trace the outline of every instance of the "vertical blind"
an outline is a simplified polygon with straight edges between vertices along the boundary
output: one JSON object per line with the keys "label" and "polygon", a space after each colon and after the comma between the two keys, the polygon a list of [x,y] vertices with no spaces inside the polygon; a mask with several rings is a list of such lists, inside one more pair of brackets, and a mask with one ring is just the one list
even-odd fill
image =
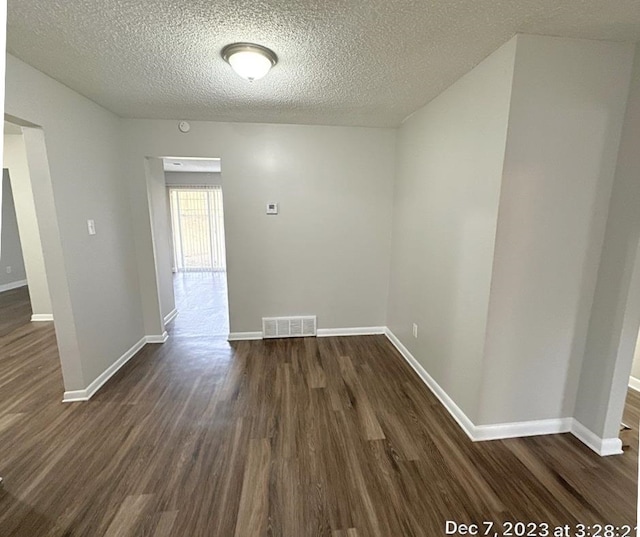
{"label": "vertical blind", "polygon": [[173,236],[174,258],[174,265],[177,271],[183,272],[194,271],[222,271],[226,270],[225,257],[222,189],[218,185],[213,187],[185,188],[170,188],[170,204]]}

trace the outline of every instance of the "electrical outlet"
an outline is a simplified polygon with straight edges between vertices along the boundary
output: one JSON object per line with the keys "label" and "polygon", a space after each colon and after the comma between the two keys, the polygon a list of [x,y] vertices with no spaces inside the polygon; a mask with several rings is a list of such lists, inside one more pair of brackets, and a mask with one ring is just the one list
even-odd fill
{"label": "electrical outlet", "polygon": [[413,335],[414,338],[418,338],[418,325],[415,323],[413,323],[412,331]]}
{"label": "electrical outlet", "polygon": [[8,274],[12,273],[12,267],[10,266],[6,266],[6,273]]}

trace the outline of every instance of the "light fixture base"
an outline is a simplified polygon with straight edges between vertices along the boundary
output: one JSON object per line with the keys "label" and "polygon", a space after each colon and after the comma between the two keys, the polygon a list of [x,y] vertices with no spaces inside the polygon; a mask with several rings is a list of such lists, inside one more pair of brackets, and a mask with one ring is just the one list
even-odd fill
{"label": "light fixture base", "polygon": [[239,42],[226,45],[221,51],[221,56],[234,70],[234,71],[247,80],[252,81],[263,77],[278,61],[276,54],[270,49],[261,45],[245,42]]}

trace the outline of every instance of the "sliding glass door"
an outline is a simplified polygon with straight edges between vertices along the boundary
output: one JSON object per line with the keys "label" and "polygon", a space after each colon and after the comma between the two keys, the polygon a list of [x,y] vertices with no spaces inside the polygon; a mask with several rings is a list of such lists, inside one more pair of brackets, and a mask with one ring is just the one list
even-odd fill
{"label": "sliding glass door", "polygon": [[170,188],[170,204],[173,234],[174,258],[174,266],[178,272],[226,271],[225,254],[222,191],[220,186],[202,188]]}

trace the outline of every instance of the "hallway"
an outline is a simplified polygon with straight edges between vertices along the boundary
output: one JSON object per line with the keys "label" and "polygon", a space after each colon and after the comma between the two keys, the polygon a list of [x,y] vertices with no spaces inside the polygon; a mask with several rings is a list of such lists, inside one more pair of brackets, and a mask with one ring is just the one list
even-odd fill
{"label": "hallway", "polygon": [[186,337],[213,336],[227,338],[229,330],[226,271],[212,271],[210,272],[179,272],[174,274],[174,284],[175,302],[178,313],[177,317],[168,325],[167,330],[171,337]]}

